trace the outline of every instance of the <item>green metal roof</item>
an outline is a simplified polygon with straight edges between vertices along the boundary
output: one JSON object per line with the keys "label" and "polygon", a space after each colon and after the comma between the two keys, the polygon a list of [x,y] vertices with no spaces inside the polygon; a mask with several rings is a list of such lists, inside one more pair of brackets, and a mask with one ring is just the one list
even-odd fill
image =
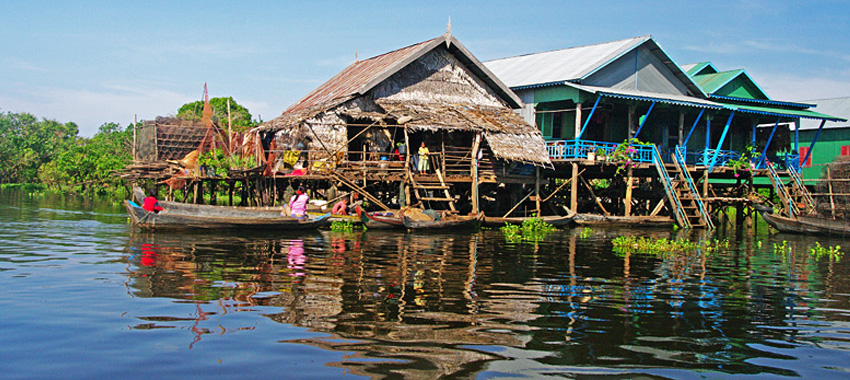
{"label": "green metal roof", "polygon": [[728,105],[729,107],[734,109],[739,112],[758,114],[771,116],[797,118],[814,119],[832,121],[847,121],[842,118],[807,110],[798,110],[769,107],[742,105]]}
{"label": "green metal roof", "polygon": [[711,73],[716,73],[717,71],[715,67],[708,61],[704,61],[706,62],[701,62],[687,65],[683,65],[682,68],[686,71],[689,76],[694,77],[695,75]]}
{"label": "green metal roof", "polygon": [[[747,98],[766,100],[770,99],[767,95],[749,76],[744,69],[739,69],[714,73],[696,75],[691,78],[700,86],[702,90],[709,94],[714,94]],[[723,93],[718,93],[730,84],[736,82],[734,88],[726,88]]]}

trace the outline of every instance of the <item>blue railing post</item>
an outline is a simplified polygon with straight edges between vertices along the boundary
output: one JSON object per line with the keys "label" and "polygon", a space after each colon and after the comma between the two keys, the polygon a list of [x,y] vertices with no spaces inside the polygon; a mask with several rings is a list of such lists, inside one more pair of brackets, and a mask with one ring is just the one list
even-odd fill
{"label": "blue railing post", "polygon": [[580,131],[579,135],[575,137],[577,141],[578,140],[582,137],[584,132],[590,121],[597,107],[602,96],[603,95],[598,95],[593,107]]}
{"label": "blue railing post", "polygon": [[715,165],[717,156],[728,132],[732,120],[736,111],[732,110],[728,118],[720,139],[711,161],[711,165],[709,167],[709,171],[711,171]]}
{"label": "blue railing post", "polygon": [[656,101],[653,101],[650,106],[648,110],[640,124],[638,130],[637,130],[632,138],[637,139],[638,136],[643,127],[646,122],[656,103]]}

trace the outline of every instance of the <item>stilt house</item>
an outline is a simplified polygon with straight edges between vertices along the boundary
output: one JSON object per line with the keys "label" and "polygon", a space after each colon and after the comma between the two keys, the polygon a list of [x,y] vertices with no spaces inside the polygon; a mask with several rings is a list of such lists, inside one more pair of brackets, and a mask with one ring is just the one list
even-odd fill
{"label": "stilt house", "polygon": [[[442,36],[364,60],[356,61],[284,111],[282,115],[260,126],[259,131],[277,157],[298,155],[276,170],[282,172],[306,168],[303,179],[322,179],[370,195],[379,205],[423,203],[432,208],[466,209],[478,212],[478,185],[493,187],[502,184],[529,185],[535,182],[535,168],[552,167],[540,132],[512,110],[521,107],[521,100],[450,34]],[[429,150],[427,166],[418,164],[419,150],[423,146]]]}
{"label": "stilt house", "polygon": [[[807,110],[808,104],[772,101],[745,75],[728,75],[717,72],[711,65],[693,65],[688,72],[675,63],[650,35],[610,42],[493,60],[484,63],[520,96],[526,106],[519,111],[529,123],[535,123],[546,140],[548,154],[555,165],[555,175],[576,177],[584,164],[598,160],[599,156],[617,156],[617,147],[631,141],[628,173],[624,181],[624,195],[620,197],[591,195],[596,207],[605,213],[617,212],[629,217],[633,212],[655,214],[664,208],[683,226],[710,226],[711,201],[744,200],[741,188],[736,181],[752,177],[752,166],[767,167],[765,162],[751,162],[757,148],[770,146],[769,135],[761,140],[755,129],[758,123],[807,118],[831,121],[832,117]],[[597,163],[598,168],[585,173],[598,178],[613,178],[614,172]],[[633,189],[657,189],[656,184],[663,185],[666,198],[657,191],[649,191],[635,198]],[[577,188],[571,191],[571,207],[578,207]],[[709,173],[715,178],[727,180],[709,185]],[[608,198],[608,209],[604,203],[601,198]]]}

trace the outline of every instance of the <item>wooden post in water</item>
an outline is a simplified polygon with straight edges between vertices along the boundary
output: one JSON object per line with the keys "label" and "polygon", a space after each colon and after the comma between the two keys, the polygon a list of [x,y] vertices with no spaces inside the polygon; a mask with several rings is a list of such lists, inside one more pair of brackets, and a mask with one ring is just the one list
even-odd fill
{"label": "wooden post in water", "polygon": [[831,210],[832,217],[834,220],[835,216],[835,203],[834,201],[833,190],[831,172],[831,165],[827,164],[826,168],[827,170],[827,180],[829,195]]}
{"label": "wooden post in water", "polygon": [[624,216],[631,216],[632,200],[633,175],[633,170],[631,166],[628,166],[627,170],[627,174],[625,194],[625,200],[624,198],[625,205],[625,209]]}
{"label": "wooden post in water", "polygon": [[134,162],[137,158],[136,155],[137,133],[136,129],[137,123],[137,116],[138,115],[134,114],[133,131],[133,139],[132,156]]}
{"label": "wooden post in water", "polygon": [[536,216],[541,216],[540,187],[540,168],[535,166],[535,208]]}
{"label": "wooden post in water", "polygon": [[578,168],[578,164],[573,162],[571,165],[572,174],[570,188],[570,210],[577,213],[577,207],[578,185],[578,175],[579,177]]}
{"label": "wooden post in water", "polygon": [[478,153],[481,137],[481,135],[477,133],[474,138],[471,154],[472,154],[472,158],[470,170],[472,175],[471,192],[472,213],[477,214],[479,211],[479,200],[478,165]]}

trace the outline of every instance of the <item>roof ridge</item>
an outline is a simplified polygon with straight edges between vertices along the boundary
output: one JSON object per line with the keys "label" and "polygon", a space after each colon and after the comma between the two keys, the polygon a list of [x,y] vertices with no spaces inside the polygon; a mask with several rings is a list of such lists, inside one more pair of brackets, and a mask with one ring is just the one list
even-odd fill
{"label": "roof ridge", "polygon": [[616,43],[631,40],[642,40],[644,41],[652,38],[652,34],[616,40],[599,43],[582,45],[550,50],[532,53],[529,53],[512,56],[504,57],[491,60],[483,61],[487,63],[527,56],[529,56],[557,52],[589,47]]}

